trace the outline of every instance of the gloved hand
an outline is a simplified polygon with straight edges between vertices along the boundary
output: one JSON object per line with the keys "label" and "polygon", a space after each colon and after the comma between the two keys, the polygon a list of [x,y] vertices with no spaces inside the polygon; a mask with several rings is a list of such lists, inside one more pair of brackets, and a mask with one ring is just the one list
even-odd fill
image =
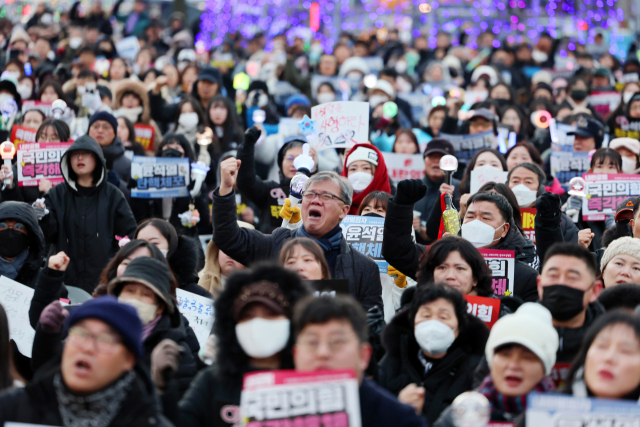
{"label": "gloved hand", "polygon": [[582,197],[576,196],[570,196],[564,206],[565,214],[566,212],[577,211],[581,211],[583,202]]}
{"label": "gloved hand", "polygon": [[368,310],[367,315],[367,322],[369,326],[369,336],[379,336],[384,328],[386,324],[384,318],[384,314],[381,308],[376,305]]}
{"label": "gloved hand", "polygon": [[69,313],[66,309],[64,309],[60,301],[54,301],[45,307],[41,314],[39,321],[44,332],[49,333],[58,333],[61,331],[66,318],[68,317]]}
{"label": "gloved hand", "polygon": [[291,208],[291,202],[289,198],[285,198],[285,203],[282,208],[280,212],[280,217],[286,220],[293,224],[298,223],[301,219],[301,211],[299,207],[295,207]]}
{"label": "gloved hand", "polygon": [[407,285],[407,281],[406,276],[390,265],[387,267],[388,273],[386,273],[390,276],[397,276],[394,280],[395,285],[400,288],[405,288]]}
{"label": "gloved hand", "polygon": [[535,206],[539,215],[544,218],[553,218],[560,215],[560,211],[561,203],[559,195],[550,192],[546,192],[539,197],[538,197],[535,203]]}
{"label": "gloved hand", "polygon": [[261,132],[261,131],[254,126],[250,128],[245,132],[244,141],[244,143],[248,145],[255,145],[259,138],[260,138]]}
{"label": "gloved hand", "polygon": [[40,220],[49,213],[49,211],[46,207],[45,200],[44,198],[39,198],[34,201],[32,205],[35,211],[38,220]]}
{"label": "gloved hand", "polygon": [[403,180],[398,183],[397,192],[393,199],[396,204],[403,205],[413,205],[425,196],[427,189],[426,185],[419,179],[409,179],[407,180]]}
{"label": "gloved hand", "polygon": [[113,170],[109,170],[108,174],[107,175],[107,181],[118,188],[120,180],[118,174]]}
{"label": "gloved hand", "polygon": [[151,356],[151,373],[152,379],[158,388],[162,389],[167,386],[173,375],[178,368],[178,361],[180,354],[183,350],[176,342],[170,339],[163,339],[153,350]]}

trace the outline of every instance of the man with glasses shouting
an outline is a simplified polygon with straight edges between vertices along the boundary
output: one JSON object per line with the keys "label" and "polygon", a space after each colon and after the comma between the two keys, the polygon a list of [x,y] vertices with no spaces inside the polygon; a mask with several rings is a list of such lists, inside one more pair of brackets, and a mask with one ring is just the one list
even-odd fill
{"label": "man with glasses shouting", "polygon": [[139,426],[167,427],[172,425],[158,412],[152,381],[140,362],[142,355],[142,324],[134,307],[117,302],[116,297],[106,296],[86,302],[71,313],[65,324],[65,336],[68,332],[62,353],[39,371],[38,375],[24,388],[16,388],[0,397],[0,425],[10,421],[29,424],[56,425]]}
{"label": "man with glasses shouting", "polygon": [[331,271],[331,277],[335,279],[348,279],[350,294],[367,310],[378,304],[382,309],[381,287],[379,269],[373,260],[351,248],[343,238],[340,223],[348,214],[353,195],[353,189],[349,181],[334,172],[320,172],[310,178],[304,187],[301,211],[303,224],[297,231],[279,227],[270,235],[265,235],[257,231],[239,227],[237,223],[235,193],[234,188],[242,161],[230,157],[220,164],[221,186],[213,192],[213,211],[214,243],[223,252],[244,265],[249,265],[258,260],[277,259],[281,248],[287,240],[297,237],[310,238],[321,246]]}

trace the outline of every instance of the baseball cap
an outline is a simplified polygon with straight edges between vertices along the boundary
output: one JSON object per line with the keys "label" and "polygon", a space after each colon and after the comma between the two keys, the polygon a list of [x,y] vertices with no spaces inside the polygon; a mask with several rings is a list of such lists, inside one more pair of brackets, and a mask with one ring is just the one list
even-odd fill
{"label": "baseball cap", "polygon": [[468,120],[471,120],[477,117],[480,117],[486,119],[487,121],[494,122],[495,120],[495,114],[490,110],[486,108],[480,108],[476,110],[475,110],[472,117]]}
{"label": "baseball cap", "polygon": [[431,154],[436,153],[440,153],[444,155],[455,155],[455,150],[453,146],[450,142],[445,139],[441,138],[436,138],[431,140],[428,144],[423,154],[423,158]]}
{"label": "baseball cap", "polygon": [[604,134],[604,129],[601,123],[594,119],[586,118],[582,118],[578,121],[576,129],[567,133],[567,135],[576,135],[588,138],[592,137],[596,139],[596,144],[598,147],[603,138]]}
{"label": "baseball cap", "polygon": [[627,213],[632,213],[634,209],[635,203],[637,199],[636,197],[628,197],[618,204],[616,208],[615,221],[618,221],[622,219],[627,219],[625,218],[620,218]]}

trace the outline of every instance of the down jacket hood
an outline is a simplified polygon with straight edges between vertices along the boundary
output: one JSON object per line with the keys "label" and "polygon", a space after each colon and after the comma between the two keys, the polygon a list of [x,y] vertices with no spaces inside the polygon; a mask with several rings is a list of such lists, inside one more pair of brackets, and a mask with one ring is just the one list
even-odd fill
{"label": "down jacket hood", "polygon": [[143,83],[138,81],[135,81],[128,79],[118,84],[114,95],[113,108],[114,112],[123,107],[122,106],[122,99],[127,92],[132,92],[138,96],[142,103],[143,110],[140,116],[140,123],[148,125],[151,124],[151,113],[148,93]]}
{"label": "down jacket hood", "polygon": [[45,248],[44,236],[39,224],[33,207],[26,203],[14,201],[6,201],[0,204],[0,220],[14,219],[24,223],[28,230],[29,246],[30,255],[27,262],[33,263],[33,267],[37,269],[41,263]]}
{"label": "down jacket hood", "polygon": [[100,168],[100,179],[95,184],[96,188],[106,183],[105,177],[106,175],[106,162],[103,151],[98,143],[91,137],[86,135],[85,135],[75,140],[62,157],[60,162],[61,172],[65,181],[74,191],[78,190],[76,181],[70,177],[70,172],[72,171],[70,161],[70,154],[74,151],[83,150],[92,152],[96,158],[96,168]]}
{"label": "down jacket hood", "polygon": [[502,242],[492,249],[507,250],[514,250],[516,259],[517,260],[526,264],[537,270],[540,262],[535,247],[532,241],[522,235],[512,219],[510,225],[510,229]]}

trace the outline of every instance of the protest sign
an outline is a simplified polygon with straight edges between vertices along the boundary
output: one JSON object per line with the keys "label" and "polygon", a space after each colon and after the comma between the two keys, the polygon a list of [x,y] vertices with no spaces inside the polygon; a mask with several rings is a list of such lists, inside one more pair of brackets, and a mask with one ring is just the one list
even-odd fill
{"label": "protest sign", "polygon": [[556,122],[554,134],[557,136],[557,141],[552,143],[552,148],[562,151],[566,151],[573,152],[573,144],[575,139],[575,135],[566,135],[576,129],[576,128],[570,125]]}
{"label": "protest sign", "polygon": [[430,101],[430,97],[425,95],[421,90],[420,92],[404,93],[398,93],[397,97],[408,102],[410,104],[411,108],[412,117],[408,117],[407,119],[417,122],[425,116],[427,111],[430,111],[431,107]]}
{"label": "protest sign", "polygon": [[604,221],[607,214],[615,214],[617,205],[625,199],[629,197],[636,197],[640,196],[640,175],[618,174],[595,174],[590,173],[583,175],[586,182],[585,194],[587,195],[583,199],[582,213],[585,221]]}
{"label": "protest sign", "polygon": [[241,398],[241,425],[248,427],[265,427],[290,425],[295,426],[338,426],[361,427],[359,388],[354,372],[349,370],[298,372],[291,370],[280,370],[249,373],[244,376]]}
{"label": "protest sign", "polygon": [[32,349],[35,332],[31,326],[28,313],[34,293],[34,290],[20,283],[14,281],[4,276],[0,276],[0,302],[5,310],[9,325],[9,331],[10,339],[14,340],[21,354],[30,358],[32,355]]}
{"label": "protest sign", "polygon": [[389,178],[396,187],[399,181],[407,179],[423,179],[425,172],[425,165],[422,155],[418,154],[413,155],[384,152],[383,155],[388,172]]}
{"label": "protest sign", "polygon": [[186,197],[189,195],[187,186],[189,185],[189,158],[148,157],[144,156],[133,156],[131,167],[131,178],[136,179],[137,188],[131,189],[131,197],[138,198]]}
{"label": "protest sign", "polygon": [[311,288],[315,290],[314,294],[317,296],[322,296],[327,295],[335,297],[336,294],[349,295],[349,281],[346,279],[327,279],[323,280],[311,280],[305,281]]}
{"label": "protest sign", "polygon": [[33,110],[39,110],[47,117],[53,117],[52,104],[46,102],[31,100],[22,100],[22,110],[23,114],[28,111]]}
{"label": "protest sign", "polygon": [[513,294],[514,286],[515,256],[515,252],[507,250],[479,249],[479,251],[484,258],[492,273],[492,285],[495,295],[502,296],[509,296]]}
{"label": "protest sign", "polygon": [[35,142],[36,140],[37,130],[29,128],[23,126],[15,125],[12,128],[10,139],[16,146],[17,149],[19,144],[30,142]]}
{"label": "protest sign", "polygon": [[66,142],[64,143],[22,143],[18,145],[17,155],[18,185],[27,187],[39,185],[40,180],[47,179],[54,185],[64,181],[60,167],[60,161],[62,156],[67,150],[72,143]]}
{"label": "protest sign", "polygon": [[134,61],[140,50],[140,42],[136,36],[131,36],[120,39],[115,45],[118,56],[127,59]]}
{"label": "protest sign", "polygon": [[321,104],[312,108],[312,118],[315,122],[315,133],[317,136],[317,141],[313,146],[318,152],[329,148],[349,148],[358,143],[366,143],[369,139],[369,104],[365,102],[342,101]]}
{"label": "protest sign", "polygon": [[301,130],[298,124],[300,121],[300,119],[292,118],[281,118],[278,125],[278,134],[284,137],[292,136],[301,134]]}
{"label": "protest sign", "polygon": [[503,171],[499,169],[489,166],[482,166],[471,171],[471,181],[470,194],[474,194],[485,184],[489,182],[500,183],[506,183],[507,179],[508,171]]}
{"label": "protest sign", "polygon": [[155,129],[153,126],[149,125],[138,124],[134,124],[134,129],[136,142],[140,143],[144,148],[146,150],[153,150],[154,146]]}
{"label": "protest sign", "polygon": [[525,421],[527,426],[559,426],[566,427],[603,426],[636,427],[640,425],[640,405],[634,400],[603,399],[580,397],[574,397],[569,395],[550,393],[530,393],[527,398],[527,406]]}
{"label": "protest sign", "polygon": [[596,91],[591,93],[588,98],[589,104],[593,106],[596,112],[597,113],[604,117],[608,116],[612,112],[620,105],[621,100],[621,96],[620,92],[614,91]]}
{"label": "protest sign", "polygon": [[463,295],[467,303],[467,312],[487,324],[487,325],[490,330],[497,320],[498,320],[500,308],[500,299],[468,295]]}
{"label": "protest sign", "polygon": [[558,179],[561,184],[568,184],[571,179],[575,177],[580,177],[589,170],[590,166],[589,152],[573,152],[552,150],[550,161],[551,174]]}
{"label": "protest sign", "polygon": [[526,237],[534,243],[534,245],[536,244],[535,235],[535,218],[537,211],[535,208],[520,208],[521,214],[522,223],[522,227]]}
{"label": "protest sign", "polygon": [[178,302],[178,309],[189,322],[189,326],[193,329],[197,338],[201,348],[204,348],[207,340],[211,332],[214,321],[214,315],[213,300],[178,288],[176,290],[176,298]]}
{"label": "protest sign", "polygon": [[556,363],[553,367],[551,372],[550,377],[556,386],[556,390],[562,388],[568,377],[568,373],[572,363]]}
{"label": "protest sign", "polygon": [[441,133],[439,137],[448,140],[453,146],[455,151],[455,155],[458,159],[460,163],[467,164],[477,151],[483,148],[490,148],[494,145],[495,137],[493,131],[488,131],[472,135],[454,135]]}
{"label": "protest sign", "polygon": [[352,248],[373,259],[378,265],[381,274],[387,274],[388,263],[384,259],[381,253],[384,230],[384,222],[385,218],[348,215],[344,219],[340,225],[346,241]]}

